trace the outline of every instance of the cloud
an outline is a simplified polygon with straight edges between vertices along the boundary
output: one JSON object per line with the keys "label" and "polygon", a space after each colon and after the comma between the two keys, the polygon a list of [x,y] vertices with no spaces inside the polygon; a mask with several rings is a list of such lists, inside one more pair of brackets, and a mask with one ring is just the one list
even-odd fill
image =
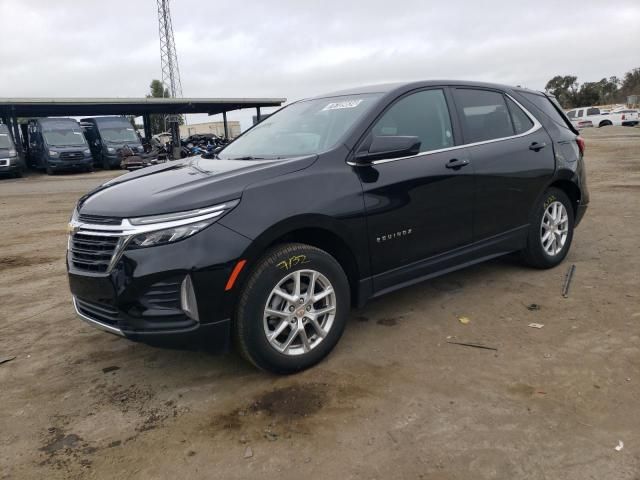
{"label": "cloud", "polygon": [[[540,0],[535,2],[402,0],[393,3],[388,0],[349,1],[339,0],[212,2],[181,0],[171,4],[184,95],[195,97],[287,97],[291,100],[357,85],[394,81],[441,78],[461,78],[524,85],[541,90],[548,79],[557,74],[576,74],[581,81],[592,81],[640,66],[637,54],[640,41],[640,5],[636,0],[563,2]],[[155,1],[43,0],[0,0],[0,28],[4,32],[0,44],[0,96],[144,96],[151,80],[160,76],[159,44]]]}

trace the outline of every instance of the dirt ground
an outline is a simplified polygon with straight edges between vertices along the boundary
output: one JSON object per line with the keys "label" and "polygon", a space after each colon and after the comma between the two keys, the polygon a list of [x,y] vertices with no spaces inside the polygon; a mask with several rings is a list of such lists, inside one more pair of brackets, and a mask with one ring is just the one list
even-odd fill
{"label": "dirt ground", "polygon": [[[16,357],[0,366],[0,478],[43,478],[372,479],[617,479],[640,480],[640,129],[607,127],[585,131],[591,204],[565,263],[553,270],[537,271],[522,267],[515,258],[504,258],[390,294],[353,313],[344,336],[330,358],[311,370],[291,377],[277,377],[254,370],[234,354],[216,356],[206,352],[156,348],[103,333],[81,322],[73,312],[65,274],[66,222],[78,196],[114,174],[109,172],[0,181],[0,357]],[[571,264],[577,265],[568,299],[560,296],[564,275]],[[484,343],[497,351],[454,345],[451,341]],[[527,327],[532,322],[545,324],[541,329]]]}

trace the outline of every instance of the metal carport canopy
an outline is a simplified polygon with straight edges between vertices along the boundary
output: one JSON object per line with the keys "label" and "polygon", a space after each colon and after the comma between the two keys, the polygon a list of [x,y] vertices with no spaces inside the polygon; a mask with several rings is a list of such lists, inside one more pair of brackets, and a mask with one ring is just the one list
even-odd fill
{"label": "metal carport canopy", "polygon": [[235,110],[248,108],[277,107],[282,105],[287,100],[283,98],[126,98],[0,98],[0,115],[15,117],[81,116],[106,115],[131,115],[140,116],[148,114],[171,114],[204,113],[213,115]]}

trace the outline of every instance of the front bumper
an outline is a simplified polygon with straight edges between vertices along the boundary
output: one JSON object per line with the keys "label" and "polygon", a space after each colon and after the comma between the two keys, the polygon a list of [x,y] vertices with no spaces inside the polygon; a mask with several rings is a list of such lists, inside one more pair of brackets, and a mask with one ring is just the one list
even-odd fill
{"label": "front bumper", "polygon": [[68,170],[85,169],[89,168],[93,166],[93,160],[91,156],[87,156],[81,159],[65,160],[57,158],[48,157],[47,161],[47,165],[53,170],[59,171]]}
{"label": "front bumper", "polygon": [[16,157],[4,158],[0,158],[0,174],[10,174],[15,173],[20,171],[22,167],[22,162]]}
{"label": "front bumper", "polygon": [[[230,321],[236,297],[234,290],[226,291],[225,287],[235,263],[248,246],[250,240],[215,222],[209,227],[187,239],[170,244],[146,248],[126,250],[108,272],[98,273],[78,268],[71,250],[67,255],[69,283],[75,309],[81,318],[92,325],[108,332],[141,341],[151,341],[156,337],[193,338],[214,335],[209,344],[222,347],[227,345],[230,335]],[[185,292],[190,288],[195,302],[195,315],[185,304]],[[188,276],[190,285],[186,288],[185,280]]]}

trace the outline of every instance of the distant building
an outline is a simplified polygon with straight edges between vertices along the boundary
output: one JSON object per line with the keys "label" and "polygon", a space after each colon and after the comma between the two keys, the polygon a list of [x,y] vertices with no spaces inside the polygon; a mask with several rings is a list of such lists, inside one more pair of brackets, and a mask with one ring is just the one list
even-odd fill
{"label": "distant building", "polygon": [[[210,122],[186,125],[180,125],[180,137],[185,138],[197,134],[215,134],[216,136],[223,137],[225,136],[224,127],[224,123],[221,121],[217,121],[213,122]],[[231,139],[235,138],[241,134],[241,127],[239,121],[227,121],[228,125],[229,135]]]}

